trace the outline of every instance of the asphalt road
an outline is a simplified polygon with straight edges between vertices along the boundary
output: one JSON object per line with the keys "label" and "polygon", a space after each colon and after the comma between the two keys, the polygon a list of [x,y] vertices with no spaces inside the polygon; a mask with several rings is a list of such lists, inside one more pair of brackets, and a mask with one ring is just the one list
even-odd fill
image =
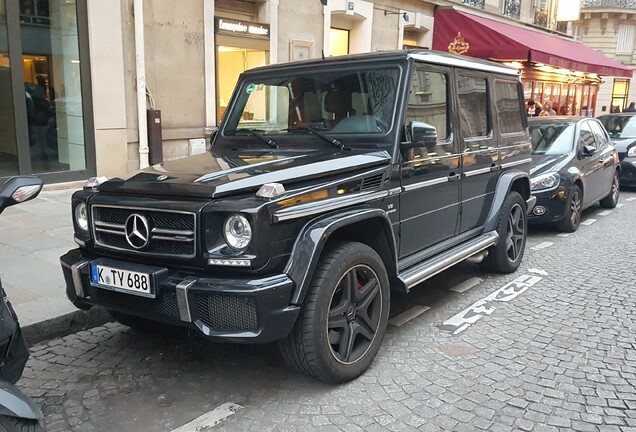
{"label": "asphalt road", "polygon": [[512,275],[483,274],[475,264],[463,264],[433,278],[407,296],[392,298],[392,324],[376,359],[366,374],[353,382],[338,386],[321,384],[290,371],[280,359],[275,346],[245,346],[214,344],[184,333],[150,335],[136,332],[114,323],[36,345],[19,385],[43,408],[48,431],[196,431],[195,418],[202,431],[284,431],[288,430],[403,431],[428,430],[636,431],[636,256],[636,192],[622,192],[619,207],[609,212],[595,206],[584,213],[584,223],[576,233],[562,236],[548,228],[531,228],[522,268]]}

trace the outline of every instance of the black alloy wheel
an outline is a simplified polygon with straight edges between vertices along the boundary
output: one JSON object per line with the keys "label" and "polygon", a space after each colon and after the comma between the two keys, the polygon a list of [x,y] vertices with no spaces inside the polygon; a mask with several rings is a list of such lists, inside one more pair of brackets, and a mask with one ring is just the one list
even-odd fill
{"label": "black alloy wheel", "polygon": [[496,230],[499,235],[499,241],[488,249],[488,254],[481,265],[487,270],[503,273],[513,273],[519,266],[524,254],[527,235],[527,231],[526,202],[519,193],[515,191],[511,191],[505,201],[500,212],[498,221],[496,226]]}
{"label": "black alloy wheel", "polygon": [[575,232],[578,228],[580,224],[582,216],[582,193],[580,187],[577,185],[573,185],[567,204],[566,214],[565,214],[563,219],[556,226],[557,230],[570,233]]}
{"label": "black alloy wheel", "polygon": [[356,242],[334,242],[327,247],[320,258],[303,304],[299,318],[287,338],[279,342],[279,348],[282,356],[291,367],[309,376],[325,382],[339,383],[351,380],[362,374],[369,366],[377,354],[386,331],[390,306],[389,280],[383,261],[374,249],[364,244]]}
{"label": "black alloy wheel", "polygon": [[355,265],[341,279],[332,296],[326,330],[330,347],[335,359],[344,364],[354,363],[362,358],[368,351],[377,334],[382,315],[382,295],[380,291],[380,283],[376,274],[372,269],[365,265]]}
{"label": "black alloy wheel", "polygon": [[606,197],[602,199],[599,203],[601,207],[611,209],[615,208],[618,203],[619,199],[620,189],[620,175],[617,170],[614,174],[610,192]]}

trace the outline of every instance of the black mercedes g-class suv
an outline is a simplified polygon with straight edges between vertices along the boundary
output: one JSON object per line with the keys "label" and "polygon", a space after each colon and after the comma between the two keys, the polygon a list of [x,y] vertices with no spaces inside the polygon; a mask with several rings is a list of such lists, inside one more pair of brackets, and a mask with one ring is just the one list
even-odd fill
{"label": "black mercedes g-class suv", "polygon": [[77,248],[61,257],[69,299],[79,308],[103,305],[121,324],[149,328],[170,324],[188,327],[214,340],[250,343],[278,341],[282,355],[292,367],[320,380],[339,383],[363,374],[377,353],[387,327],[391,291],[404,292],[468,257],[483,258],[483,265],[494,272],[514,272],[520,264],[526,243],[527,212],[534,204],[529,185],[530,149],[522,91],[517,71],[498,64],[431,51],[400,51],[347,56],[262,67],[242,74],[219,129],[212,134],[210,152],[151,167],[127,178],[89,184],[71,197]]}

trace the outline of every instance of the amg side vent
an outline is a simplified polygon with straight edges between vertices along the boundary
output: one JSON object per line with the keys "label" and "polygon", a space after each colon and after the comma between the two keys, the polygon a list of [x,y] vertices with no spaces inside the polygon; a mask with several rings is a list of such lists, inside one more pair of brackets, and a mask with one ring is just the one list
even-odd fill
{"label": "amg side vent", "polygon": [[363,191],[371,190],[380,188],[383,182],[384,173],[380,173],[375,175],[364,178],[361,183],[360,190]]}

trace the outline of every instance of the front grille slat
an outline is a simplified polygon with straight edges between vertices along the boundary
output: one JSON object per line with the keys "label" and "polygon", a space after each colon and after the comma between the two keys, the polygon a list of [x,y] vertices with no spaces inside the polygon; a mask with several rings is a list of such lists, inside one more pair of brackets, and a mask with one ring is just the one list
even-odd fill
{"label": "front grille slat", "polygon": [[[93,229],[97,246],[108,249],[125,251],[139,254],[184,257],[194,257],[196,253],[196,214],[191,212],[184,212],[146,208],[127,208],[95,204],[91,206]],[[148,245],[142,249],[136,249],[131,246],[126,239],[126,220],[134,213],[144,216],[150,226],[150,239]]]}

